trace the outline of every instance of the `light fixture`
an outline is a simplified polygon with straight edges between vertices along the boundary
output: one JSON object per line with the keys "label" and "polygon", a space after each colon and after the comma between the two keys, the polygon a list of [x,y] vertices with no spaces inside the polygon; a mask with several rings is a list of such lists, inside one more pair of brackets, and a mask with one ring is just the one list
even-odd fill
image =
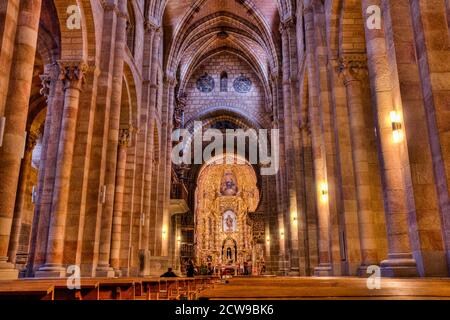
{"label": "light fixture", "polygon": [[297,222],[297,214],[296,212],[292,212],[291,217],[293,223],[296,224]]}
{"label": "light fixture", "polygon": [[392,111],[390,114],[390,118],[392,125],[393,135],[393,139],[394,143],[400,143],[403,139],[403,133],[402,126],[401,117],[399,113],[395,111]]}
{"label": "light fixture", "polygon": [[324,202],[328,201],[328,187],[327,183],[321,183],[320,188],[321,198],[322,202]]}
{"label": "light fixture", "polygon": [[268,235],[266,238],[266,241],[269,245],[270,241],[270,237]]}
{"label": "light fixture", "polygon": [[177,242],[181,243],[179,242],[181,242],[181,237],[179,235],[177,238]]}
{"label": "light fixture", "polygon": [[281,239],[284,239],[284,230],[282,229],[281,228],[280,233]]}
{"label": "light fixture", "polygon": [[166,238],[166,232],[167,234],[166,229],[167,228],[163,227],[162,232],[162,237],[164,241]]}

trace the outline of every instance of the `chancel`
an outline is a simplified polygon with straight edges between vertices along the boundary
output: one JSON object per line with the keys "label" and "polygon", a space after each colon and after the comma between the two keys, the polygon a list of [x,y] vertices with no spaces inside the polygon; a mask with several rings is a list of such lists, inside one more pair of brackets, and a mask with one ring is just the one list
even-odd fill
{"label": "chancel", "polygon": [[[339,298],[354,297],[367,298],[450,297],[450,111],[450,0],[434,0],[0,0],[0,297],[25,297],[44,299],[148,299]],[[79,283],[80,289],[68,290],[66,280]],[[172,267],[174,277],[159,277]],[[375,294],[366,279],[378,284]]]}

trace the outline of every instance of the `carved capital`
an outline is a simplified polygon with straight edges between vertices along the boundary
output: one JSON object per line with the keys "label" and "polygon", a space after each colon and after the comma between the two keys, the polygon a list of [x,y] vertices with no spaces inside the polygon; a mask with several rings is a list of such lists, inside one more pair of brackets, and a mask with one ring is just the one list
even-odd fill
{"label": "carved capital", "polygon": [[41,80],[41,85],[40,94],[46,97],[47,102],[50,94],[50,89],[53,84],[59,79],[59,67],[57,63],[55,63],[48,66],[43,74],[39,76]]}
{"label": "carved capital", "polygon": [[346,85],[352,81],[361,81],[367,73],[367,59],[365,55],[348,55],[340,57],[339,61],[338,70]]}
{"label": "carved capital", "polygon": [[155,33],[160,33],[161,31],[160,27],[156,25],[151,21],[150,20],[146,20],[145,22],[144,20],[144,31],[157,34]]}
{"label": "carved capital", "polygon": [[164,81],[171,86],[175,86],[177,82],[177,80],[175,76],[171,74],[167,73],[166,73],[164,77]]}
{"label": "carved capital", "polygon": [[123,18],[127,20],[129,19],[128,13],[126,12],[122,12],[118,6],[117,5],[113,3],[109,3],[109,2],[105,0],[101,0],[101,5],[104,11],[106,12],[110,11],[114,11],[118,17]]}
{"label": "carved capital", "polygon": [[31,152],[34,148],[36,145],[40,135],[38,131],[32,130],[29,133],[28,131],[26,142],[26,152]]}
{"label": "carved capital", "polygon": [[312,4],[310,4],[306,6],[303,9],[303,14],[305,15],[309,14],[313,14],[314,12],[314,8]]}
{"label": "carved capital", "polygon": [[286,20],[281,22],[279,30],[281,34],[282,34],[289,31],[294,30],[296,26],[296,22],[294,17],[292,17]]}
{"label": "carved capital", "polygon": [[134,129],[131,125],[130,127],[121,129],[119,131],[119,146],[127,148],[130,144],[133,131],[134,133]]}
{"label": "carved capital", "polygon": [[60,71],[60,75],[59,79],[64,82],[65,89],[76,89],[81,90],[81,87],[84,82],[85,74],[89,71],[89,66],[85,62],[75,61],[59,61]]}

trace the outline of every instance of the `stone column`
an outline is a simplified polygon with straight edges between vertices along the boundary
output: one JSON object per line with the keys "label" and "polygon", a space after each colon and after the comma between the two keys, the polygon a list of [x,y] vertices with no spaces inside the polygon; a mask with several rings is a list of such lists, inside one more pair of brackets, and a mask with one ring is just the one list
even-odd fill
{"label": "stone column", "polygon": [[372,127],[365,124],[361,82],[366,69],[366,60],[365,56],[359,55],[354,56],[342,57],[340,65],[340,72],[346,88],[348,113],[350,122],[350,130],[354,171],[357,197],[357,207],[360,243],[361,247],[361,265],[358,271],[360,275],[365,275],[367,267],[378,263],[377,249],[371,200],[370,180],[368,148],[370,144],[368,132]]}
{"label": "stone column", "polygon": [[[2,147],[0,147],[0,191],[0,279],[17,278],[18,274],[11,263],[7,263],[7,257],[17,189],[21,162],[25,143],[25,134],[34,64],[41,6],[41,0],[23,0],[20,5],[20,13],[17,28],[13,60],[9,77],[9,84],[4,115],[6,119]],[[2,91],[7,90],[2,87]]]}
{"label": "stone column", "polygon": [[42,140],[42,148],[37,186],[37,200],[35,204],[30,243],[28,267],[28,276],[33,276],[35,269],[45,262],[46,243],[48,236],[48,224],[50,219],[52,198],[54,183],[54,178],[57,159],[58,143],[61,129],[61,119],[63,111],[64,95],[64,83],[60,79],[60,69],[58,63],[55,62],[46,66],[44,74],[40,76],[42,83],[42,87],[40,93],[47,98],[47,110]]}
{"label": "stone column", "polygon": [[52,203],[52,210],[50,219],[49,232],[47,246],[45,263],[36,273],[36,277],[63,277],[67,274],[63,264],[64,239],[66,224],[69,193],[70,177],[73,160],[73,153],[74,147],[79,104],[79,100],[81,89],[87,66],[84,62],[66,61],[60,61],[61,74],[60,78],[64,83],[64,103],[57,157],[57,162]]}
{"label": "stone column", "polygon": [[154,56],[159,54],[159,29],[148,22],[146,24],[146,31],[149,43],[148,56],[149,61],[146,70],[147,83],[145,85],[145,91],[147,95],[143,101],[147,106],[146,110],[148,119],[148,123],[146,123],[146,142],[145,155],[144,182],[143,211],[146,216],[143,233],[143,240],[142,249],[146,250],[150,250],[151,204],[152,180],[156,178],[156,177],[152,175],[153,167],[154,118],[156,111],[156,105],[157,71],[158,61]]}
{"label": "stone column", "polygon": [[298,215],[298,208],[296,170],[299,164],[296,160],[295,155],[293,119],[296,113],[293,109],[298,108],[297,99],[294,98],[297,91],[295,88],[298,84],[297,75],[291,71],[292,64],[297,65],[296,60],[292,59],[291,49],[297,48],[290,45],[294,37],[293,35],[295,28],[295,22],[291,19],[281,24],[280,31],[282,36],[283,74],[283,93],[284,115],[284,140],[286,163],[285,167],[286,175],[286,185],[288,193],[287,198],[287,206],[285,214],[288,228],[284,229],[285,237],[289,240],[290,248],[290,275],[299,275],[299,239],[298,224],[292,222],[292,215]]}
{"label": "stone column", "polygon": [[[413,258],[408,227],[408,206],[407,201],[408,197],[401,156],[401,143],[397,144],[393,141],[392,124],[390,118],[390,113],[396,110],[392,90],[391,67],[388,58],[384,25],[379,29],[370,30],[365,22],[365,31],[370,81],[375,110],[381,172],[384,192],[384,198],[388,240],[388,259],[381,263],[383,276],[417,276],[416,262]],[[367,7],[374,5],[381,6],[381,0],[363,0],[363,17],[368,20]]]}
{"label": "stone column", "polygon": [[318,220],[318,229],[319,265],[315,269],[315,274],[319,276],[327,276],[332,274],[331,260],[330,233],[330,212],[328,200],[322,201],[322,194],[321,185],[327,185],[326,153],[322,129],[322,125],[319,95],[319,72],[315,55],[316,44],[315,37],[314,11],[312,5],[304,8],[304,14],[306,33],[307,61],[309,91],[310,97],[309,116],[308,116],[311,129],[314,169],[314,176],[316,191],[316,201]]}
{"label": "stone column", "polygon": [[28,132],[27,139],[24,157],[22,161],[21,171],[20,172],[19,183],[17,191],[17,197],[15,206],[13,222],[11,232],[11,236],[9,245],[8,252],[9,261],[14,264],[16,260],[16,255],[18,247],[21,228],[23,212],[24,207],[27,197],[31,198],[31,194],[26,194],[27,180],[30,171],[32,156],[32,152],[36,144],[40,132]]}
{"label": "stone column", "polygon": [[114,210],[112,228],[111,250],[110,263],[111,267],[114,269],[116,276],[120,276],[120,249],[122,226],[122,218],[123,202],[125,183],[125,176],[127,156],[127,150],[129,146],[133,129],[131,127],[126,129],[121,129],[119,135],[119,140],[116,175],[116,181],[114,201]]}
{"label": "stone column", "polygon": [[[2,4],[0,8],[0,64],[3,68],[0,68],[0,88],[8,88],[10,78],[10,74],[14,50],[14,45],[17,27],[19,12],[20,0],[10,0],[6,1],[2,1]],[[3,116],[7,94],[7,90],[0,90],[0,116]]]}
{"label": "stone column", "polygon": [[115,186],[117,159],[120,119],[121,113],[121,105],[123,78],[124,59],[126,42],[126,1],[118,0],[117,12],[117,16],[114,46],[114,62],[112,72],[113,77],[111,95],[111,103],[109,119],[108,142],[106,156],[106,170],[105,174],[106,198],[102,213],[98,264],[96,272],[97,276],[113,277],[114,273],[112,268],[109,264],[110,260],[111,238],[114,204]]}

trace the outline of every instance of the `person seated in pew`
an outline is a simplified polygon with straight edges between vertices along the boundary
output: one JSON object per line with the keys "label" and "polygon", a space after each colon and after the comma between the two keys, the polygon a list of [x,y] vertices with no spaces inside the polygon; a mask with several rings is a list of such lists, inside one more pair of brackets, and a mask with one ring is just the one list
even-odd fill
{"label": "person seated in pew", "polygon": [[195,268],[193,263],[192,260],[190,260],[188,265],[186,269],[186,276],[189,277],[194,277],[195,273]]}
{"label": "person seated in pew", "polygon": [[159,277],[178,277],[173,271],[173,269],[169,267],[167,272],[166,272]]}

